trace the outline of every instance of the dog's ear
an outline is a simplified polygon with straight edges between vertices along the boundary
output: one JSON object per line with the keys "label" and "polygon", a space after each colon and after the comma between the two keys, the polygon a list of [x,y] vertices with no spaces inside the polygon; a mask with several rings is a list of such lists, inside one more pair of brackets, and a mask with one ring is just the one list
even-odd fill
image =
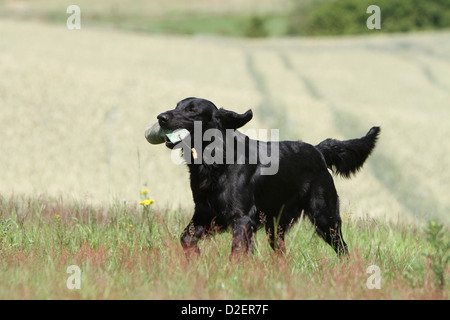
{"label": "dog's ear", "polygon": [[221,128],[226,129],[235,129],[239,128],[243,126],[252,119],[253,115],[251,108],[245,112],[246,113],[241,114],[221,108],[213,112],[213,119],[216,124]]}

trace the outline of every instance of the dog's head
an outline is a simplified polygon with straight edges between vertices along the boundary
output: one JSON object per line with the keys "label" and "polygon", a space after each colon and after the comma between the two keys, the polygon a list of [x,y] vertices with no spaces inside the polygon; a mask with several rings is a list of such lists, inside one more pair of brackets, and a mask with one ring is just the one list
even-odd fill
{"label": "dog's head", "polygon": [[[194,124],[197,121],[201,122],[202,126],[202,134],[207,130],[212,128],[224,131],[227,129],[236,129],[243,126],[252,119],[253,114],[251,110],[246,111],[245,113],[241,114],[221,108],[219,109],[210,101],[198,98],[191,97],[179,101],[175,109],[160,113],[157,117],[160,127],[165,130],[187,129],[192,135],[195,127]],[[170,148],[175,147],[169,142],[165,144]]]}

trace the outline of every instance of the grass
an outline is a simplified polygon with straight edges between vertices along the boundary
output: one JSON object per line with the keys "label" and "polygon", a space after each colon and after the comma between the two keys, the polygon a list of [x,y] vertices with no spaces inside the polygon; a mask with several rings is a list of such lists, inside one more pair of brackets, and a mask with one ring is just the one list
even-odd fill
{"label": "grass", "polygon": [[[136,203],[112,203],[108,206],[89,206],[76,201],[71,202],[45,197],[31,198],[17,197],[0,198],[0,299],[7,299],[386,299],[447,299],[449,292],[448,280],[449,268],[445,265],[442,284],[437,283],[429,255],[436,251],[422,226],[382,222],[377,220],[352,218],[349,214],[344,216],[344,236],[350,248],[350,258],[338,259],[330,248],[315,235],[311,224],[303,219],[287,236],[287,253],[283,256],[276,255],[270,249],[264,232],[258,232],[256,252],[251,256],[234,262],[229,258],[231,238],[230,233],[223,233],[201,243],[202,257],[192,260],[185,259],[178,237],[190,217],[182,211],[164,211],[150,206],[147,210]],[[68,290],[66,283],[70,275],[66,271],[71,264],[81,268],[81,289]],[[368,290],[366,283],[371,274],[366,272],[370,265],[377,265],[381,271],[381,289]]]}

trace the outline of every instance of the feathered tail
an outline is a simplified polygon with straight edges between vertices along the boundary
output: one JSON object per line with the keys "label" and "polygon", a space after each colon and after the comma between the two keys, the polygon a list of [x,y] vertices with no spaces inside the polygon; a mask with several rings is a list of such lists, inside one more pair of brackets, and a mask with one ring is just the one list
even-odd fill
{"label": "feathered tail", "polygon": [[326,139],[315,147],[324,155],[327,166],[330,169],[335,173],[347,178],[351,177],[351,175],[356,173],[363,165],[365,161],[371,153],[374,148],[380,132],[380,127],[372,127],[366,135],[361,138],[342,141],[333,139]]}

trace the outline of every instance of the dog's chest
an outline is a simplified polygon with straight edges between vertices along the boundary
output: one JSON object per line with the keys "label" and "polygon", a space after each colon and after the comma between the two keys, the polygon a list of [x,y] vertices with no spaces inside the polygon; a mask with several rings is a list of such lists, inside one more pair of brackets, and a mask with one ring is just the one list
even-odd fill
{"label": "dog's chest", "polygon": [[189,167],[190,171],[191,188],[193,192],[197,192],[208,193],[221,189],[226,180],[226,173],[214,166],[206,165],[194,165]]}
{"label": "dog's chest", "polygon": [[200,167],[190,169],[191,177],[191,185],[194,201],[197,205],[200,202],[207,206],[218,215],[226,214],[227,208],[231,206],[235,199],[236,188],[230,175],[227,171],[217,170],[217,167],[203,166],[198,166]]}

